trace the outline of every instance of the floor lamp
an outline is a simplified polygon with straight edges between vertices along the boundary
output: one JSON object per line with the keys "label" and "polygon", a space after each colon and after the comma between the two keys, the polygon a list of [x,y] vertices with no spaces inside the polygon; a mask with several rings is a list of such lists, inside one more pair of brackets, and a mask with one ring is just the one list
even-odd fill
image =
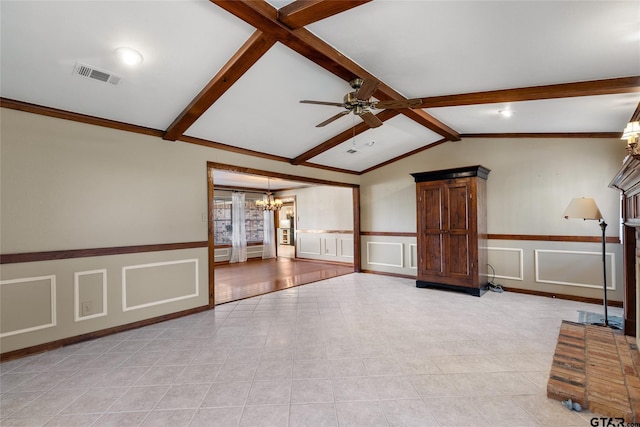
{"label": "floor lamp", "polygon": [[576,218],[586,220],[598,220],[602,231],[602,260],[603,282],[603,294],[604,316],[604,326],[609,326],[607,310],[607,285],[606,262],[606,249],[605,245],[606,241],[605,232],[607,226],[599,209],[594,199],[592,198],[574,198],[566,209],[563,215],[565,219]]}

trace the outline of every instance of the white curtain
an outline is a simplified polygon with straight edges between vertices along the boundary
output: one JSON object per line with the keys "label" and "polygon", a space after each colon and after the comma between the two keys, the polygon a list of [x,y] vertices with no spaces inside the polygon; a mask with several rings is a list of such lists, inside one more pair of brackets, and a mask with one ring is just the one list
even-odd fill
{"label": "white curtain", "polygon": [[[265,210],[263,214],[264,222],[264,226],[263,230],[264,234],[263,241],[263,259],[274,258],[276,257],[275,231],[274,228],[274,212],[269,210]],[[265,198],[266,201],[266,195]]]}
{"label": "white curtain", "polygon": [[247,245],[245,225],[245,194],[240,192],[232,192],[232,250],[230,263],[243,262],[247,261]]}

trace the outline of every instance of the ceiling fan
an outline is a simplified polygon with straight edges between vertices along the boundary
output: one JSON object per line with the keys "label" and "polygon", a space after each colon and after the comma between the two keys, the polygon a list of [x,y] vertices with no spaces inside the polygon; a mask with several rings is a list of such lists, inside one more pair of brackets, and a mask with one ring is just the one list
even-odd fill
{"label": "ceiling fan", "polygon": [[375,101],[369,100],[381,82],[375,79],[367,79],[355,78],[349,82],[354,91],[345,95],[342,103],[318,101],[306,100],[301,100],[300,103],[323,105],[342,107],[347,109],[318,124],[316,127],[322,127],[352,112],[361,118],[369,127],[373,128],[381,126],[384,123],[371,112],[372,109],[392,109],[415,108],[419,106],[422,102],[420,98],[401,100]]}

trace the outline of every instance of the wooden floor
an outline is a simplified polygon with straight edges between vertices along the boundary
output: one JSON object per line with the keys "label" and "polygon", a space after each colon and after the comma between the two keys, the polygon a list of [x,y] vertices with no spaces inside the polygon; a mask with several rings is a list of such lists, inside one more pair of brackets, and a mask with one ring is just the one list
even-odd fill
{"label": "wooden floor", "polygon": [[275,259],[263,260],[252,260],[244,263],[224,264],[215,264],[215,304],[220,304],[272,292],[347,274],[353,273],[353,266],[311,261],[280,257]]}

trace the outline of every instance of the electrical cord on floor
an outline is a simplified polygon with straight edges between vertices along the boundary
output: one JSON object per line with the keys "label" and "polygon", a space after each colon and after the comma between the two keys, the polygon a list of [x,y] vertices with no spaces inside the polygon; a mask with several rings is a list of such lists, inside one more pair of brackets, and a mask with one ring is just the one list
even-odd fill
{"label": "electrical cord on floor", "polygon": [[489,290],[493,291],[494,292],[501,293],[504,291],[503,287],[499,284],[495,284],[495,270],[491,264],[487,264],[489,268],[490,267],[492,271],[492,277],[490,281],[488,283]]}

